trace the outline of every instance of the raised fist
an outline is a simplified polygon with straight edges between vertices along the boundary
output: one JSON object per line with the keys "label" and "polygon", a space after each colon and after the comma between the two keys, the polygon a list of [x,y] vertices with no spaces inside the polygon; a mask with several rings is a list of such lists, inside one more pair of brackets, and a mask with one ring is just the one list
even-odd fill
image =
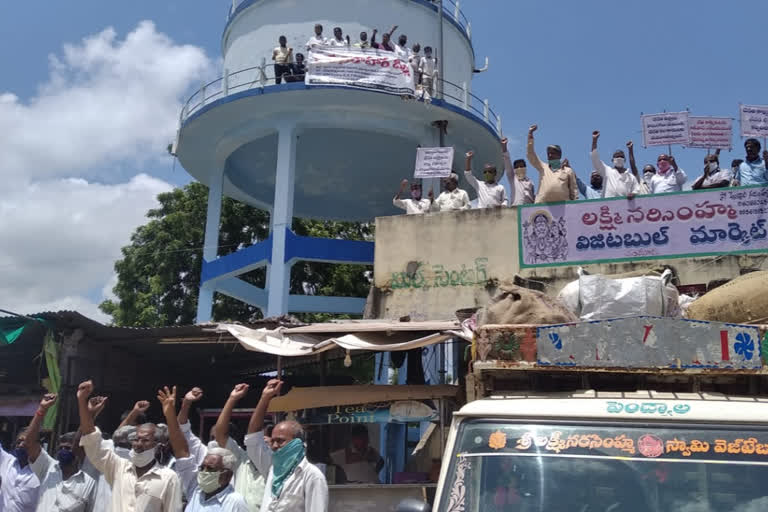
{"label": "raised fist", "polygon": [[184,400],[188,402],[195,402],[201,399],[203,395],[203,390],[198,387],[194,387],[188,391],[184,397]]}
{"label": "raised fist", "polygon": [[230,394],[230,397],[236,400],[239,400],[246,396],[249,389],[249,384],[241,383],[236,385]]}
{"label": "raised fist", "polygon": [[473,158],[474,154],[474,151],[471,150],[466,153],[466,158],[470,159]]}
{"label": "raised fist", "polygon": [[274,397],[278,395],[282,386],[283,382],[277,379],[271,379],[264,388],[262,392],[262,398],[269,400],[273,399]]}
{"label": "raised fist", "polygon": [[40,402],[40,409],[46,410],[50,407],[56,402],[57,398],[56,394],[49,393],[44,395]]}
{"label": "raised fist", "polygon": [[529,127],[529,135],[532,135],[538,128],[538,126],[534,124]]}
{"label": "raised fist", "polygon": [[86,399],[92,394],[93,390],[93,384],[91,380],[83,382],[79,384],[77,391],[77,399]]}
{"label": "raised fist", "polygon": [[600,134],[600,132],[596,130],[592,132],[592,136],[593,140],[597,140],[599,138]]}

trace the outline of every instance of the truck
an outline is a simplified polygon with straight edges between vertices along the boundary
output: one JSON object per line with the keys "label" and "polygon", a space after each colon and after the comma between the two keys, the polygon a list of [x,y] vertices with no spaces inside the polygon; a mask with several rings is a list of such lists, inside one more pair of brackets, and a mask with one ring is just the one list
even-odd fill
{"label": "truck", "polygon": [[764,397],[768,384],[763,358],[766,340],[764,327],[666,318],[638,317],[558,326],[486,326],[476,331],[466,383],[468,403],[453,414],[433,504],[411,500],[400,503],[398,512],[576,511],[581,512],[674,511],[768,511],[768,400]]}

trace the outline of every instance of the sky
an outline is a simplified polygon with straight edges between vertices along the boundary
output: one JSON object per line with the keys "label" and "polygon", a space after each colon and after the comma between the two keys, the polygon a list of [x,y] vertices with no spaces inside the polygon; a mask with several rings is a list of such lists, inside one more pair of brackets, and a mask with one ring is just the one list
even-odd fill
{"label": "sky", "polygon": [[[220,40],[229,4],[226,0],[179,0],[116,2],[80,0],[73,2],[0,2],[0,174],[3,178],[0,211],[0,308],[25,313],[72,308],[100,321],[110,320],[96,308],[115,284],[114,263],[135,228],[146,221],[145,212],[156,205],[156,195],[188,182],[189,176],[165,151],[173,139],[181,103],[203,79],[217,77],[220,69]],[[522,157],[528,125],[538,124],[538,149],[543,152],[546,144],[557,143],[582,179],[588,176],[591,131],[601,130],[600,148],[604,158],[633,138],[639,165],[655,161],[660,148],[641,148],[640,114],[689,109],[692,114],[737,117],[739,103],[768,104],[768,67],[765,63],[768,2],[761,0],[695,0],[623,2],[612,0],[463,0],[460,5],[472,24],[473,43],[479,63],[489,56],[489,71],[476,76],[472,92],[491,101],[491,107],[501,115],[512,155]],[[673,153],[691,181],[700,174],[705,151],[673,147]],[[722,164],[744,156],[740,137],[735,136],[734,151],[721,156]]]}

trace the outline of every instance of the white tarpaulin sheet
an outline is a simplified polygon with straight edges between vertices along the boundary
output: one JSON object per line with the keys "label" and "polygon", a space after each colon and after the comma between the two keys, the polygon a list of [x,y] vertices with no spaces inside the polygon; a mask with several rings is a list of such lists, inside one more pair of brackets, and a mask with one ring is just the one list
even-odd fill
{"label": "white tarpaulin sheet", "polygon": [[414,95],[414,80],[411,66],[408,62],[397,57],[394,52],[380,51],[372,49],[365,50],[352,48],[326,47],[315,47],[309,54],[308,66],[305,81],[307,85],[341,86],[359,88],[400,95]]}
{"label": "white tarpaulin sheet", "polygon": [[372,332],[352,333],[341,336],[331,336],[320,334],[307,335],[309,334],[286,333],[287,328],[270,329],[252,329],[238,324],[219,324],[218,329],[228,332],[238,340],[243,347],[249,350],[287,357],[299,357],[318,353],[338,347],[348,350],[393,351],[410,350],[446,341],[454,336],[450,333],[438,332],[417,338],[404,340],[402,332],[396,337],[391,336],[385,332]]}

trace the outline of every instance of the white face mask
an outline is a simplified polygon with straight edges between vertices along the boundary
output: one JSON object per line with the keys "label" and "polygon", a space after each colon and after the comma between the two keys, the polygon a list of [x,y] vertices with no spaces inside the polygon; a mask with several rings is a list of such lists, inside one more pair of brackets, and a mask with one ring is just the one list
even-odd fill
{"label": "white face mask", "polygon": [[136,467],[141,468],[145,467],[154,461],[155,461],[156,447],[145,450],[141,453],[137,453],[132,448],[129,453],[129,459]]}
{"label": "white face mask", "polygon": [[706,165],[708,165],[708,168],[709,172],[715,172],[717,171],[719,166],[717,162],[710,162]]}
{"label": "white face mask", "polygon": [[654,175],[654,173],[650,172],[645,172],[643,178],[645,182],[649,183]]}
{"label": "white face mask", "polygon": [[120,457],[124,459],[129,459],[129,457],[130,449],[121,447],[115,447],[115,453]]}
{"label": "white face mask", "polygon": [[220,477],[222,473],[218,471],[216,472],[200,471],[197,475],[197,479],[199,488],[205,493],[209,494],[221,487],[220,482]]}
{"label": "white face mask", "polygon": [[623,168],[625,164],[625,158],[621,157],[617,157],[613,158],[613,164],[615,168]]}

